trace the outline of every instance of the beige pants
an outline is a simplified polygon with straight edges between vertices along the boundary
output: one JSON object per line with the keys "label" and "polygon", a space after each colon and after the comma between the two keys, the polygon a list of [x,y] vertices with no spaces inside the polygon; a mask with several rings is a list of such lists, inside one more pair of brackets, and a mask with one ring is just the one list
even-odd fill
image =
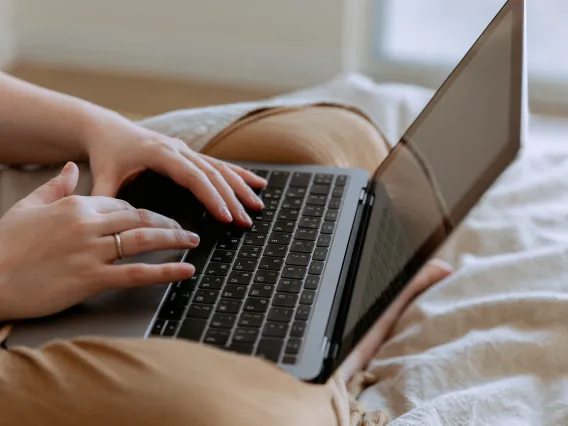
{"label": "beige pants", "polygon": [[[334,385],[322,386],[310,385],[297,381],[270,363],[250,357],[240,356],[188,342],[159,339],[140,340],[84,338],[70,341],[56,341],[39,349],[15,348],[0,351],[0,425],[96,426],[157,425],[171,426],[184,425],[291,425],[346,425],[349,421],[349,408],[345,397]],[[371,170],[385,157],[388,149],[376,128],[360,114],[336,107],[320,106],[304,108],[269,110],[252,114],[229,128],[212,141],[203,151],[210,155],[237,160],[323,164],[358,167]]]}

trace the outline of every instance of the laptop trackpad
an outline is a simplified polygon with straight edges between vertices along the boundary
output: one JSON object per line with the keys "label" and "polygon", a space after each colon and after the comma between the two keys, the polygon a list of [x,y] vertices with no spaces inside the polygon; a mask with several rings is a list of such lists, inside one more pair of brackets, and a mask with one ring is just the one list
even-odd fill
{"label": "laptop trackpad", "polygon": [[[35,347],[55,339],[91,336],[124,337],[143,337],[147,327],[153,317],[167,287],[166,285],[153,286],[109,291],[94,297],[59,314],[44,318],[17,322],[8,340],[8,346],[22,345]],[[149,253],[145,255],[123,260],[122,262],[132,262],[137,261],[151,264],[178,261],[181,254],[179,250]]]}

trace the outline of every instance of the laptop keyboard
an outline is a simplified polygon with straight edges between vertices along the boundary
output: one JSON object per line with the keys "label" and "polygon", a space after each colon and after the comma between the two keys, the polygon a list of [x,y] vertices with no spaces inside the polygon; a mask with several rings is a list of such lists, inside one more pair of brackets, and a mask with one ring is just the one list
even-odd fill
{"label": "laptop keyboard", "polygon": [[[348,179],[347,175],[300,173],[281,171],[252,170],[269,181],[267,187],[259,193],[265,205],[263,212],[252,213],[253,225],[250,230],[228,227],[212,237],[202,238],[199,248],[189,251],[186,260],[197,268],[194,277],[174,284],[170,288],[151,331],[151,335],[175,338],[182,338],[213,345],[244,354],[254,355],[285,364],[296,364],[301,351],[335,229]],[[211,222],[211,226],[220,227],[219,223]]]}

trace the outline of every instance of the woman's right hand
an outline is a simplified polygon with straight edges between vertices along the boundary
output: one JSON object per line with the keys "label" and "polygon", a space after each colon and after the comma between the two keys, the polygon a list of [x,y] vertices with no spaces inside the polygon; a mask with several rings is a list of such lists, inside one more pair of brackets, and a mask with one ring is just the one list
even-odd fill
{"label": "woman's right hand", "polygon": [[114,234],[119,234],[125,257],[155,250],[184,249],[197,247],[199,236],[183,230],[176,222],[165,217],[145,210],[137,210],[126,202],[106,197],[92,197],[70,196],[77,185],[79,172],[75,163],[68,163],[59,175],[13,206],[0,220],[0,321],[36,317],[57,313],[105,290],[116,288],[159,284],[190,278],[194,272],[194,267],[186,263],[178,263],[154,265],[144,264],[112,264],[119,257]]}

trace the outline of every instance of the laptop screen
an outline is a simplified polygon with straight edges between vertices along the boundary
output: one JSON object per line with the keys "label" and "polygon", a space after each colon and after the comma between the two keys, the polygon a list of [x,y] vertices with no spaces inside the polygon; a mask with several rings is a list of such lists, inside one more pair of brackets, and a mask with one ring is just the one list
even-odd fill
{"label": "laptop screen", "polygon": [[444,84],[374,175],[374,197],[366,231],[366,240],[362,251],[343,330],[340,357],[352,348],[379,317],[419,269],[439,247],[516,155],[520,146],[522,121],[524,15],[523,2],[511,0],[502,10]]}

